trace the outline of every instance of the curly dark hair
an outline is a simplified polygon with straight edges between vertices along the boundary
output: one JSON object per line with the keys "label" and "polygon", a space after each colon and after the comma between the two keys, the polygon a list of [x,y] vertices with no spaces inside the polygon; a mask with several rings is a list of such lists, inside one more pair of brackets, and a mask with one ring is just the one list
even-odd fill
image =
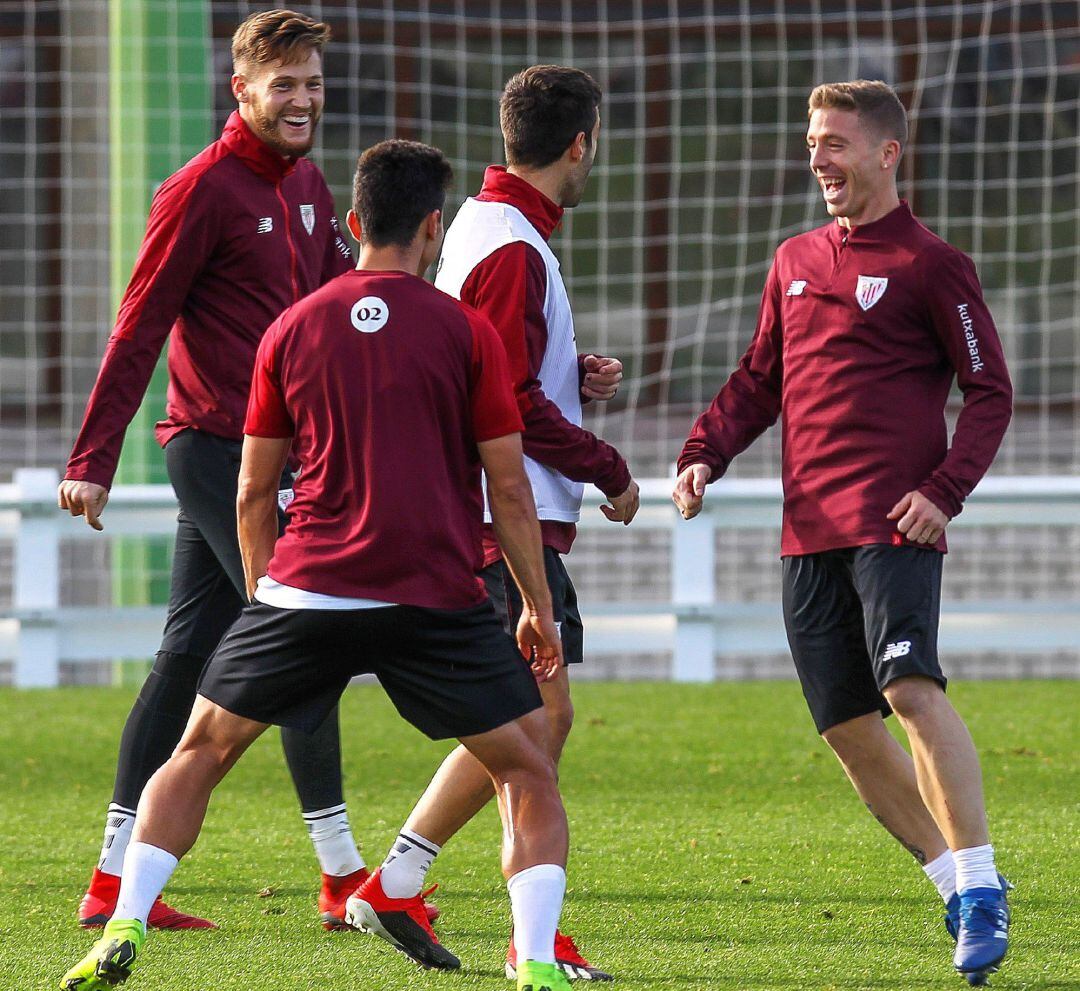
{"label": "curly dark hair", "polygon": [[433,211],[443,209],[446,191],[454,178],[451,165],[440,149],[414,141],[391,139],[372,146],[360,156],[354,177],[352,207],[360,221],[364,243],[377,247],[393,245],[406,247],[412,242],[422,221]]}
{"label": "curly dark hair", "polygon": [[586,143],[590,142],[602,94],[601,88],[589,74],[579,69],[554,65],[536,65],[517,73],[506,84],[500,102],[500,120],[508,165],[543,167],[559,159],[580,132],[586,134]]}

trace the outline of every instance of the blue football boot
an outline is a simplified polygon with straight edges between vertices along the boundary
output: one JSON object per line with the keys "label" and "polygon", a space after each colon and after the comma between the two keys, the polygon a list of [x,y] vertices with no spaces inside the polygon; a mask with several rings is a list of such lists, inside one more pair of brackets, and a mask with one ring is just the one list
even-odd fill
{"label": "blue football boot", "polygon": [[[953,941],[957,941],[960,923],[960,896],[955,892],[946,905],[946,911],[944,919],[945,928]],[[1002,891],[1007,892],[1013,890],[1015,886],[1010,882],[999,872],[998,878]],[[1008,911],[1007,901],[1005,907]]]}
{"label": "blue football boot", "polygon": [[1008,943],[1008,930],[1010,919],[1005,890],[988,888],[970,888],[960,896],[960,923],[954,965],[971,986],[985,985],[990,974],[995,973],[1006,954]]}

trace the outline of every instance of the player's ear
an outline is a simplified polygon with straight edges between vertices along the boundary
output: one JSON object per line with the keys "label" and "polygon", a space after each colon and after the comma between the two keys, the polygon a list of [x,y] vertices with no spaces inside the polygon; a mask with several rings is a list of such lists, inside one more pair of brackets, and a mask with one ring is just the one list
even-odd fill
{"label": "player's ear", "polygon": [[442,228],[442,210],[434,210],[428,216],[426,220],[426,231],[427,239],[431,241],[439,240]]}
{"label": "player's ear", "polygon": [[362,230],[359,219],[354,210],[349,209],[346,218],[346,225],[349,231],[358,242],[362,242]]}
{"label": "player's ear", "polygon": [[570,145],[567,152],[570,162],[575,163],[580,161],[584,158],[587,145],[587,134],[583,131],[578,133]]}
{"label": "player's ear", "polygon": [[884,169],[892,167],[896,165],[900,157],[901,151],[901,147],[899,142],[894,139],[885,142],[882,152],[882,168]]}
{"label": "player's ear", "polygon": [[244,103],[248,102],[248,97],[246,89],[247,82],[244,76],[238,73],[234,73],[231,78],[230,82],[231,90],[238,103]]}

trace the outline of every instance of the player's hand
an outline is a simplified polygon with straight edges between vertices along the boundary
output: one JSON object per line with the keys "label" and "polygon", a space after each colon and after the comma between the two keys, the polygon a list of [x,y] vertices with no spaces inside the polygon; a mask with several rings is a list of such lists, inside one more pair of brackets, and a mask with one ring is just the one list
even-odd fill
{"label": "player's hand", "polygon": [[636,482],[631,479],[629,486],[621,495],[609,498],[610,505],[601,504],[599,508],[608,520],[614,522],[620,522],[624,525],[629,525],[639,509],[639,487]]}
{"label": "player's hand", "polygon": [[896,529],[910,541],[921,544],[935,544],[945,530],[950,518],[927,497],[917,490],[906,493],[887,515],[888,520],[898,520]]}
{"label": "player's hand", "polygon": [[693,519],[701,510],[706,487],[711,475],[711,470],[706,464],[694,464],[685,469],[678,477],[671,497],[685,520]]}
{"label": "player's hand", "polygon": [[91,482],[65,479],[60,484],[58,490],[58,507],[69,511],[71,516],[84,516],[88,525],[98,531],[103,530],[103,524],[99,521],[109,497],[109,492],[105,487]]}
{"label": "player's hand", "polygon": [[516,636],[519,649],[530,665],[534,675],[538,681],[547,681],[555,678],[563,664],[563,652],[561,638],[549,606],[546,610],[531,610],[525,607],[519,619]]}
{"label": "player's hand", "polygon": [[602,401],[609,400],[615,396],[623,376],[623,365],[618,359],[590,354],[585,356],[583,361],[585,374],[581,390],[582,395],[589,399]]}

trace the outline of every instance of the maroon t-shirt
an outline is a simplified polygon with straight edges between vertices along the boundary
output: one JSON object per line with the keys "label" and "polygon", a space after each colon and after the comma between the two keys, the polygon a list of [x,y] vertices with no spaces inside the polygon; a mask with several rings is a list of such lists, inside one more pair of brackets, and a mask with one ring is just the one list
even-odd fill
{"label": "maroon t-shirt", "polygon": [[[998,335],[971,260],[916,220],[904,202],[884,218],[849,231],[835,222],[787,241],[778,249],[764,289],[756,334],[740,364],[693,429],[679,459],[679,472],[694,463],[706,463],[719,478],[733,459],[782,414],[784,508],[782,554],[796,555],[865,544],[906,542],[886,516],[905,493],[918,489],[951,518],[990,466],[1011,417],[1012,389]],[[944,410],[954,376],[963,394],[963,405],[949,446]],[[946,550],[944,535],[935,547]]]}
{"label": "maroon t-shirt", "polygon": [[276,544],[267,574],[282,584],[329,595],[366,598],[431,608],[460,609],[480,604],[487,594],[479,577],[483,508],[477,443],[523,430],[503,347],[489,320],[416,276],[394,271],[354,271],[339,277],[283,313],[264,335],[257,356],[244,433],[264,437],[294,437],[293,450],[302,465],[286,531]]}

